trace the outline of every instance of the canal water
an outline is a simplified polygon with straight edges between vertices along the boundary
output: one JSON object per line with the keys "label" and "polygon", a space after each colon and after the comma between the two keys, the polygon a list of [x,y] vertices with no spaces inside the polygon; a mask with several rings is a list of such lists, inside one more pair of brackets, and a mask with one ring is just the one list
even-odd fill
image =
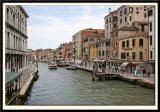
{"label": "canal water", "polygon": [[111,105],[120,106],[120,105],[125,106],[130,105],[128,106],[135,105],[133,106],[140,105],[155,105],[155,93],[154,89],[150,89],[146,88],[136,85],[130,84],[130,83],[118,80],[110,80],[96,81],[92,82],[91,77],[91,72],[88,72],[77,69],[78,70],[67,70],[63,67],[58,67],[57,70],[49,70],[48,68],[48,64],[46,63],[38,63],[38,72],[39,78],[38,80],[34,82],[28,97],[24,105],[33,105],[37,106],[42,105],[51,106],[49,105],[56,106],[78,105],[82,105],[89,106],[94,105],[109,106]]}

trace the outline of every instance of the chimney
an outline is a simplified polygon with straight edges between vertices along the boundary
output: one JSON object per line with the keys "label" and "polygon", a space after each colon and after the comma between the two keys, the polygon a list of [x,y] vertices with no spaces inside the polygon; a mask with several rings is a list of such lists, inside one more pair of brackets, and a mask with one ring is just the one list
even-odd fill
{"label": "chimney", "polygon": [[109,8],[109,15],[111,12],[111,8]]}

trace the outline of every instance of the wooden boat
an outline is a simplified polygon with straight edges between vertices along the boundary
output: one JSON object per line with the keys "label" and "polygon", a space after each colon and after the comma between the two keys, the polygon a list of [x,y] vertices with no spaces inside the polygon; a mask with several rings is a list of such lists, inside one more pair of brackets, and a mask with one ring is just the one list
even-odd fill
{"label": "wooden boat", "polygon": [[55,62],[51,62],[48,64],[48,68],[51,69],[57,69],[57,64]]}

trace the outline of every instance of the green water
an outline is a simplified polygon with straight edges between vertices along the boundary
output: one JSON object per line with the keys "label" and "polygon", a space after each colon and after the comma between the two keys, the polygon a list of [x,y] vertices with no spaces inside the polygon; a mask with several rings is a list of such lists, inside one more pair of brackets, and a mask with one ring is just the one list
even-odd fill
{"label": "green water", "polygon": [[114,105],[118,106],[123,105],[127,106],[128,105],[135,105],[133,106],[140,105],[155,105],[155,90],[146,88],[136,85],[131,84],[127,82],[125,82],[118,80],[110,80],[98,81],[92,82],[91,77],[91,73],[89,72],[84,71],[80,70],[67,70],[63,67],[58,67],[58,69],[56,70],[50,70],[48,69],[48,65],[45,63],[38,63],[38,71],[39,79],[33,83],[33,85],[25,103],[25,105],[50,105],[56,106],[58,105],[62,106],[73,105],[84,105],[88,106],[97,105],[108,105],[106,106]]}

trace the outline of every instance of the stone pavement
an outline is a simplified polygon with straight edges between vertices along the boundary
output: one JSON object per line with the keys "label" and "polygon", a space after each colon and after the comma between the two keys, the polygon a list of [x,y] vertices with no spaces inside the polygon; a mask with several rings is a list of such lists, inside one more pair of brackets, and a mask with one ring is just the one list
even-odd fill
{"label": "stone pavement", "polygon": [[29,63],[27,69],[26,69],[22,71],[22,75],[20,81],[20,89],[22,89],[22,88],[30,77],[31,73],[33,73],[36,69],[32,63]]}

